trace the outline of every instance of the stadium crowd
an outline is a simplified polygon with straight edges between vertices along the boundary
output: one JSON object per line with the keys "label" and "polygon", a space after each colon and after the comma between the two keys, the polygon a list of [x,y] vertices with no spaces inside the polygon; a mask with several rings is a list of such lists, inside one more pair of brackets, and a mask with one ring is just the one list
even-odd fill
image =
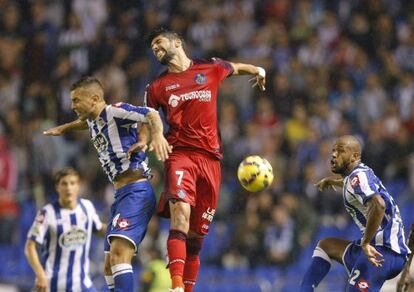
{"label": "stadium crowd", "polygon": [[[254,267],[264,265],[287,266],[297,260],[299,253],[311,243],[320,226],[346,227],[350,220],[343,209],[341,196],[332,192],[319,193],[313,184],[320,178],[329,174],[330,151],[334,137],[346,134],[357,134],[364,143],[363,159],[389,187],[392,194],[408,210],[414,206],[414,72],[414,2],[406,0],[297,0],[193,0],[189,1],[167,0],[140,1],[132,0],[0,0],[0,244],[20,247],[25,235],[16,226],[28,227],[32,219],[23,216],[32,205],[40,207],[54,196],[52,174],[64,166],[70,165],[81,171],[83,192],[107,217],[112,199],[112,190],[100,168],[87,133],[81,132],[54,138],[43,136],[43,130],[74,119],[69,96],[69,85],[83,75],[94,75],[102,81],[106,90],[108,103],[125,102],[140,105],[148,82],[162,71],[144,42],[144,35],[159,25],[168,26],[186,38],[186,49],[193,58],[219,57],[230,61],[254,63],[267,69],[267,87],[264,93],[253,90],[245,78],[229,78],[221,87],[219,102],[220,126],[225,153],[222,191],[209,246],[205,248],[203,261],[228,268]],[[276,179],[270,189],[257,194],[246,193],[239,185],[236,174],[238,163],[249,154],[262,155],[272,164]],[[154,245],[163,250],[165,239],[161,223],[155,217],[142,247],[149,251]],[[152,181],[158,195],[162,189],[162,165],[152,158],[154,177]],[[410,212],[401,211],[406,220],[414,219]],[[150,256],[142,251],[140,256],[142,263]]]}

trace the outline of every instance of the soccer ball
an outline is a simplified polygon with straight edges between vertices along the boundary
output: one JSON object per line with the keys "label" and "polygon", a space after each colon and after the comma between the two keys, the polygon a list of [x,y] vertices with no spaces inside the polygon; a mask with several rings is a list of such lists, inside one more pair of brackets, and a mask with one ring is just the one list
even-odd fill
{"label": "soccer ball", "polygon": [[247,190],[251,192],[257,192],[266,189],[272,182],[274,177],[272,167],[268,161],[264,159],[259,156],[248,156],[240,163],[238,169],[237,173],[239,181],[243,187]]}

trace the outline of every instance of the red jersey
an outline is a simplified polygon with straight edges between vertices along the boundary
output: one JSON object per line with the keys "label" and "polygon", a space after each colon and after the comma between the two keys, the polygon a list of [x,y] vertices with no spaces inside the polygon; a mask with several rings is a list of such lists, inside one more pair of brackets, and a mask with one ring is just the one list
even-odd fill
{"label": "red jersey", "polygon": [[161,108],[165,114],[169,129],[167,136],[168,142],[176,149],[182,147],[196,149],[206,151],[211,154],[220,159],[222,158],[222,149],[218,126],[217,113],[217,98],[218,88],[221,82],[233,73],[233,68],[230,63],[213,57],[211,60],[193,60],[192,64],[187,70],[177,73],[165,72],[148,86],[145,98],[146,105],[156,109]]}

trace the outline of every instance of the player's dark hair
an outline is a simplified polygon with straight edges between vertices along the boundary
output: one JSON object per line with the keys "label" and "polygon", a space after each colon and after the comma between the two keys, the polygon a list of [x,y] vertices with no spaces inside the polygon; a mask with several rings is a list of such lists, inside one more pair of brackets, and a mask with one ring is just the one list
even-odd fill
{"label": "player's dark hair", "polygon": [[88,86],[94,84],[98,85],[102,90],[103,92],[103,87],[101,83],[96,77],[90,76],[87,76],[83,77],[71,85],[70,90],[71,91],[75,90],[82,87]]}
{"label": "player's dark hair", "polygon": [[58,185],[62,178],[63,178],[70,175],[77,176],[79,179],[80,177],[80,176],[78,172],[73,168],[69,167],[61,169],[57,172],[56,173],[54,177],[55,185]]}
{"label": "player's dark hair", "polygon": [[151,47],[151,42],[157,37],[161,35],[171,40],[178,39],[182,41],[184,47],[184,41],[183,39],[178,33],[168,29],[164,27],[158,27],[149,33],[146,38],[146,43],[148,47]]}

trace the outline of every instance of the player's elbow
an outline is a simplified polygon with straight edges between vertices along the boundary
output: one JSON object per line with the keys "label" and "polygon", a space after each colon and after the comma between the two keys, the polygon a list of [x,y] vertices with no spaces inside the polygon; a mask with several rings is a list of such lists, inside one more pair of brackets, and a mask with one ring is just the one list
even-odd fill
{"label": "player's elbow", "polygon": [[32,250],[33,250],[34,246],[34,242],[31,240],[27,240],[25,244],[24,251],[24,255],[25,253],[26,258],[29,258],[30,255]]}
{"label": "player's elbow", "polygon": [[386,207],[386,205],[384,200],[380,195],[376,195],[372,198],[371,202],[371,206],[375,208],[378,211],[376,212],[385,213]]}

